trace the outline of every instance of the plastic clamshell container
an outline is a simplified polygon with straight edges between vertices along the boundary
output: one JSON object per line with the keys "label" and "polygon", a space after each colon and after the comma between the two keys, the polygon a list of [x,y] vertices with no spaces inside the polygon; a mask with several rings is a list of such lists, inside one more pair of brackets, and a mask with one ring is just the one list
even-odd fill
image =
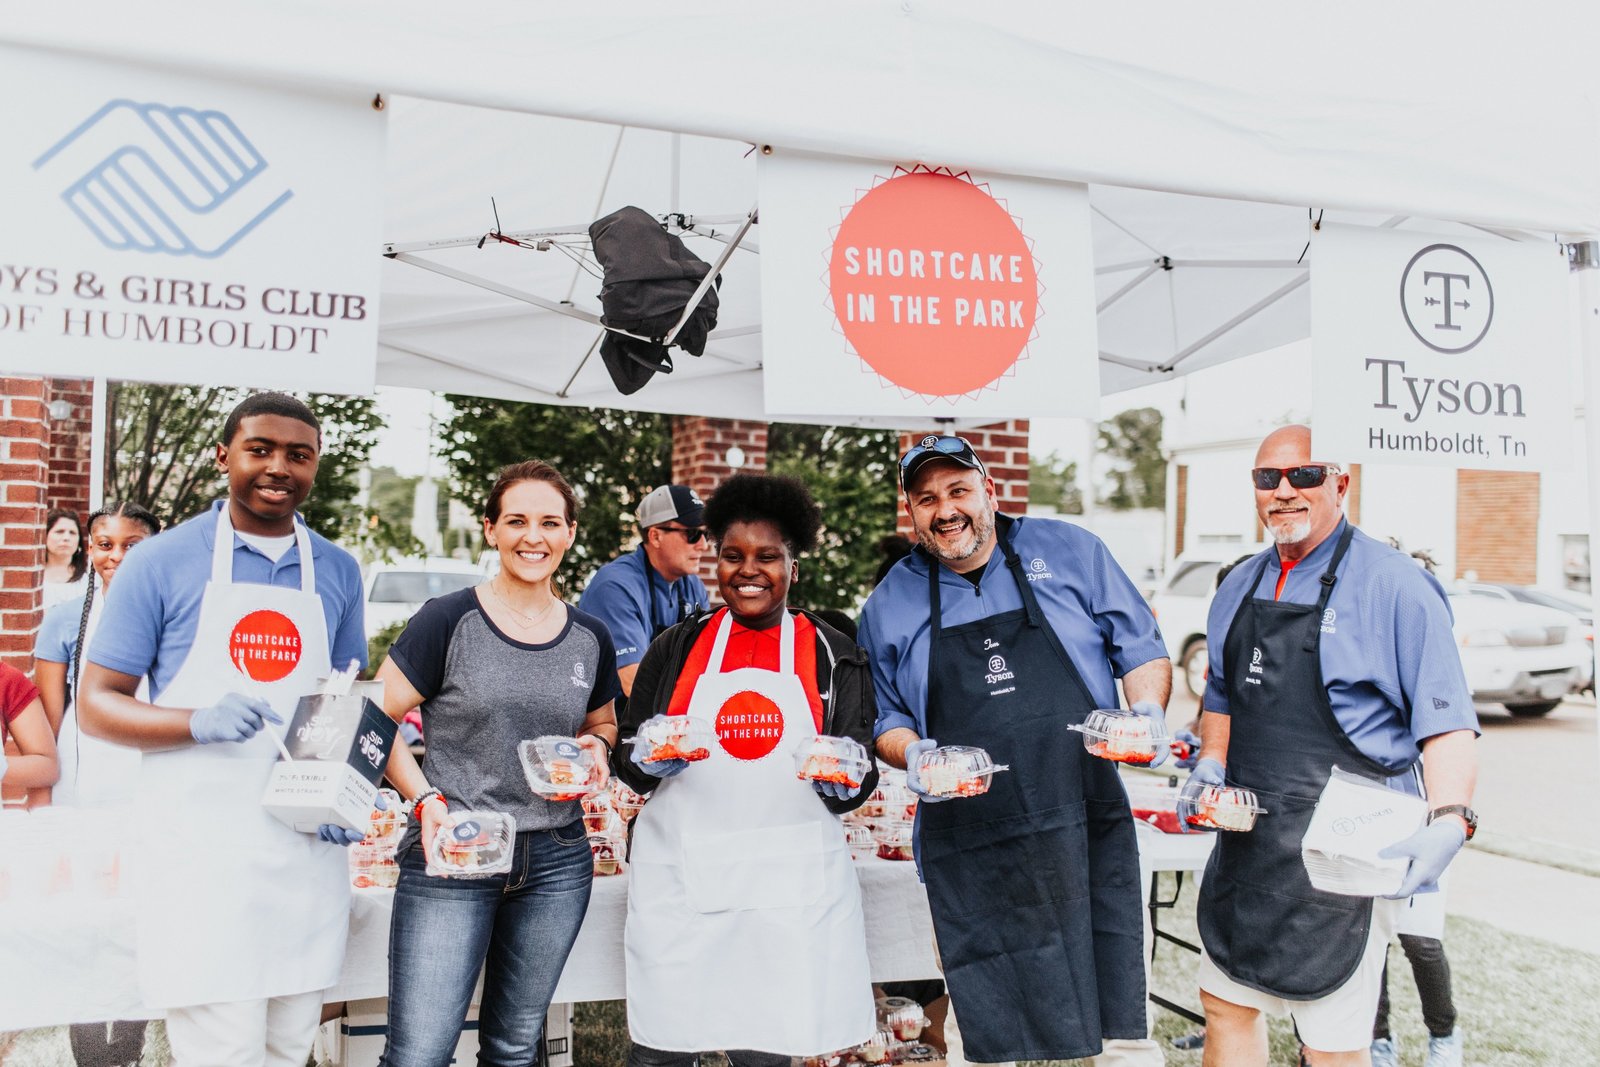
{"label": "plastic clamshell container", "polygon": [[917,773],[924,790],[935,796],[973,797],[988,792],[994,772],[1009,769],[1006,765],[996,765],[988,752],[981,748],[962,746],[944,746],[919,754],[917,761]]}
{"label": "plastic clamshell container", "polygon": [[645,798],[630,788],[618,778],[612,777],[610,787],[613,807],[624,822],[630,822],[639,813],[645,802]]}
{"label": "plastic clamshell container", "polygon": [[[1180,790],[1176,786],[1154,781],[1134,781],[1130,775],[1124,778],[1134,821],[1145,823],[1164,833],[1182,833],[1176,810]],[[1141,774],[1140,779],[1149,777]]]}
{"label": "plastic clamshell container", "polygon": [[877,1018],[879,1029],[891,1031],[899,1041],[908,1042],[918,1038],[927,1023],[921,1004],[906,997],[889,996],[876,999]]}
{"label": "plastic clamshell container", "polygon": [[918,801],[916,795],[903,783],[890,782],[883,787],[884,801],[884,816],[893,819],[914,819]]}
{"label": "plastic clamshell container", "polygon": [[1083,734],[1086,750],[1091,754],[1108,760],[1135,765],[1150,765],[1162,753],[1170,749],[1172,739],[1165,723],[1139,713],[1117,709],[1098,709],[1090,712],[1084,723],[1068,727]]}
{"label": "plastic clamshell container", "polygon": [[872,765],[872,760],[864,746],[853,739],[822,735],[817,735],[807,739],[797,747],[794,757],[797,778],[808,781],[832,782],[854,788],[861,785]]}
{"label": "plastic clamshell container", "polygon": [[510,871],[515,837],[515,819],[508,814],[484,811],[449,812],[427,851],[426,874],[437,877],[480,878]]}
{"label": "plastic clamshell container", "polygon": [[914,859],[913,836],[913,824],[903,820],[887,820],[874,825],[872,832],[877,845],[876,855],[884,860],[908,861]]}
{"label": "plastic clamshell container", "polygon": [[377,793],[384,798],[387,808],[380,811],[375,804],[371,815],[370,830],[365,842],[386,846],[390,855],[397,846],[406,822],[406,812],[400,797],[396,791],[388,788],[380,788]]}
{"label": "plastic clamshell container", "polygon": [[529,787],[535,795],[552,802],[579,800],[598,792],[602,789],[600,768],[590,749],[579,744],[573,737],[554,735],[523,741],[518,746],[519,755]]}
{"label": "plastic clamshell container", "polygon": [[608,876],[621,873],[626,869],[625,854],[626,850],[622,837],[607,833],[589,834],[594,876]]}
{"label": "plastic clamshell container", "polygon": [[844,828],[846,843],[853,860],[862,860],[871,856],[876,852],[877,844],[871,827],[863,823],[846,824]]}
{"label": "plastic clamshell container", "polygon": [[884,1063],[889,1061],[890,1054],[896,1043],[893,1032],[881,1029],[855,1050],[856,1058],[865,1063]]}
{"label": "plastic clamshell container", "polygon": [[864,820],[875,821],[885,817],[887,810],[887,797],[885,787],[881,784],[869,795],[867,800],[856,809],[854,813]]}
{"label": "plastic clamshell container", "polygon": [[708,721],[687,715],[657,715],[646,720],[641,724],[633,741],[635,745],[647,745],[646,763],[679,758],[691,763],[709,758],[711,745],[717,740],[715,730]]}
{"label": "plastic clamshell container", "polygon": [[1259,804],[1255,792],[1238,787],[1219,786],[1204,786],[1194,802],[1195,812],[1187,818],[1190,826],[1228,831],[1244,832],[1252,829],[1258,816],[1267,812]]}

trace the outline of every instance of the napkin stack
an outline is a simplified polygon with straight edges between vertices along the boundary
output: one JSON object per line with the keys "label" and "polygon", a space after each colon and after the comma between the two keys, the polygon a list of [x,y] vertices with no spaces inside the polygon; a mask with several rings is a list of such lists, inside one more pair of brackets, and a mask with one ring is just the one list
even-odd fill
{"label": "napkin stack", "polygon": [[1423,799],[1396,791],[1383,784],[1353,775],[1335,767],[1314,811],[1309,827],[1302,840],[1302,861],[1314,888],[1339,895],[1374,897],[1389,895],[1398,891],[1409,862],[1409,858],[1381,859],[1379,851],[1408,837],[1425,824],[1428,807]]}

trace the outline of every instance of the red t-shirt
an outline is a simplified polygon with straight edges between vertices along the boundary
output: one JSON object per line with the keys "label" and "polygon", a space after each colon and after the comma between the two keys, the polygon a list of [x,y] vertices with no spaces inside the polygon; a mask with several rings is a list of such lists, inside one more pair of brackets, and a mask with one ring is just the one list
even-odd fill
{"label": "red t-shirt", "polygon": [[[751,630],[734,620],[721,666],[723,671],[746,667],[775,671],[779,670],[781,624],[766,630]],[[712,616],[693,645],[675,685],[666,714],[686,714],[695,684],[707,670],[717,631],[727,609],[723,608]],[[816,634],[814,625],[801,613],[794,616],[796,650],[795,667],[811,707],[815,727],[820,733],[823,721],[823,704],[816,685]]]}
{"label": "red t-shirt", "polygon": [[[0,721],[7,725],[20,715],[33,701],[39,698],[39,691],[23,673],[0,662]],[[8,731],[0,729],[0,738]]]}
{"label": "red t-shirt", "polygon": [[1280,559],[1280,576],[1277,581],[1274,600],[1280,600],[1289,572],[1301,561],[1299,559],[1287,561]]}

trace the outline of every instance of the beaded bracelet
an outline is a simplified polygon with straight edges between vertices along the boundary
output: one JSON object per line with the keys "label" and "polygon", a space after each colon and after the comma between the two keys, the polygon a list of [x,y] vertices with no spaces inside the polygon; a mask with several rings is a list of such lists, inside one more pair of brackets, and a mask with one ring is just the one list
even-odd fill
{"label": "beaded bracelet", "polygon": [[448,804],[440,789],[429,789],[416,797],[412,804],[412,816],[420,822],[421,818],[421,810],[424,804],[431,800],[436,799],[448,808]]}

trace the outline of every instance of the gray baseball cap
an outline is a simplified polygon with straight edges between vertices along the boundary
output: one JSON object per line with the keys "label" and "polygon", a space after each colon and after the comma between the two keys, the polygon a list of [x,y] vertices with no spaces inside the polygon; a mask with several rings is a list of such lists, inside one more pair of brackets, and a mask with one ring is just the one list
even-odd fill
{"label": "gray baseball cap", "polygon": [[704,526],[704,504],[692,488],[681,485],[663,485],[652,490],[641,501],[636,510],[636,518],[641,528],[647,528],[665,523],[676,521],[687,527],[695,528]]}

